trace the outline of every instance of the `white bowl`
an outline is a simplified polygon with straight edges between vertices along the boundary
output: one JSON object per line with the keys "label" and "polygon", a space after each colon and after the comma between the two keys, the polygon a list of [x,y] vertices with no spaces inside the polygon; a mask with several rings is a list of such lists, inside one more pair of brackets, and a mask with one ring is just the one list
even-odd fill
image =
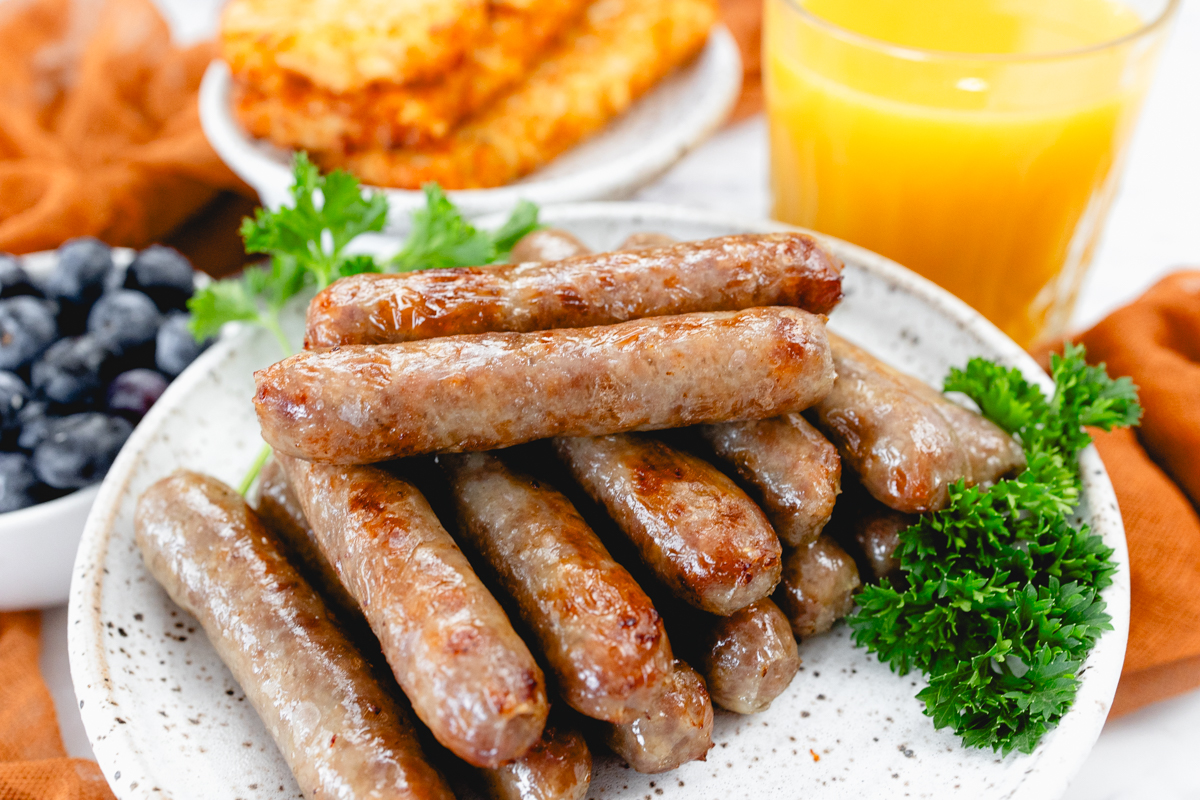
{"label": "white bowl", "polygon": [[[295,796],[296,784],[261,722],[195,622],[173,604],[146,570],[133,540],[133,512],[137,498],[151,483],[181,467],[199,470],[236,485],[262,444],[252,404],[253,370],[279,359],[279,347],[266,332],[246,331],[215,345],[171,387],[134,433],[101,488],[80,548],[70,602],[69,646],[72,676],[86,730],[103,773],[120,799],[172,797],[178,800],[239,797],[249,800]],[[953,734],[935,729],[914,696],[923,684],[918,674],[901,678],[851,642],[845,625],[800,644],[803,671],[766,712],[746,717],[718,711],[710,757],[663,775],[637,775],[606,754],[597,752],[590,798],[688,800],[753,797],[759,800],[903,797],[1044,800],[1059,796],[1094,744],[1106,717],[1121,669],[1129,620],[1129,570],[1121,519],[1108,478],[1092,447],[1081,456],[1084,487],[1080,516],[1114,548],[1118,571],[1104,595],[1115,628],[1101,637],[1086,664],[1076,704],[1032,754],[1001,757],[989,751],[965,750]],[[886,259],[845,243],[827,240],[846,263],[844,303],[831,315],[831,326],[897,366],[938,386],[948,368],[979,354],[1017,368],[1045,387],[1049,380],[1019,347],[961,301]],[[567,228],[596,249],[610,248],[634,231],[661,231],[683,239],[784,228],[776,223],[731,221],[716,215],[647,204],[597,203],[544,209],[546,222]],[[293,308],[288,325],[298,334],[303,310]]]}
{"label": "white bowl", "polygon": [[[73,565],[85,522],[99,489],[99,483],[75,491],[57,499],[15,511],[0,514],[0,611],[55,607],[67,602]],[[20,260],[27,273],[36,280],[49,274],[57,262],[57,251],[42,251],[21,256]],[[137,253],[132,248],[112,248],[113,261],[119,267],[126,267]],[[207,283],[208,277],[197,272],[197,287]]]}
{"label": "white bowl", "polygon": [[[0,611],[5,611],[60,606],[67,601],[73,563],[85,522],[99,488],[97,484],[73,492],[57,499],[19,510],[0,514],[0,601]],[[42,251],[21,256],[19,260],[28,274],[36,280],[46,277],[57,262],[57,251]],[[126,266],[132,259],[136,251],[125,248],[113,248],[113,260],[119,266]]]}
{"label": "white bowl", "polygon": [[[716,26],[702,52],[691,63],[671,75],[604,130],[536,172],[511,185],[493,189],[449,191],[451,200],[468,216],[511,209],[518,199],[525,198],[541,205],[589,200],[623,199],[657,178],[720,126],[736,102],[741,86],[742,65],[736,44],[726,27]],[[292,183],[291,154],[264,141],[251,138],[238,123],[232,111],[230,71],[224,62],[213,62],[203,78],[199,99],[201,122],[207,138],[225,163],[258,193],[262,202],[272,209],[291,201],[288,190]],[[421,191],[381,189],[389,199],[388,229],[397,233],[408,229],[410,211],[425,204]]]}

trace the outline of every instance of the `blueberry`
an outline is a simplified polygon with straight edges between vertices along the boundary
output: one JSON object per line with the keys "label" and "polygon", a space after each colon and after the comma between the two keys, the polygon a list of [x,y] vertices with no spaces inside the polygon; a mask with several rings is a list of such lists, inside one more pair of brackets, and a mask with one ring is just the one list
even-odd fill
{"label": "blueberry", "polygon": [[45,296],[60,303],[59,325],[65,334],[74,335],[82,331],[86,323],[87,313],[93,302],[102,294],[106,277],[113,269],[111,248],[96,239],[87,237],[70,240],[58,249],[58,263],[42,286]]}
{"label": "blueberry", "polygon": [[0,453],[0,514],[34,505],[35,500],[29,495],[38,482],[28,457],[19,453]]}
{"label": "blueberry", "polygon": [[99,398],[103,389],[105,372],[112,355],[107,349],[92,337],[86,335],[63,339],[51,346],[40,359],[34,362],[31,372],[33,389],[40,398],[62,405],[91,404]]}
{"label": "blueberry", "polygon": [[0,300],[0,369],[15,370],[37,358],[57,339],[59,334],[56,316],[57,309],[54,303],[36,298],[20,296]]}
{"label": "blueberry", "polygon": [[17,443],[18,448],[25,451],[31,451],[47,437],[50,425],[59,418],[50,414],[50,406],[46,401],[35,400],[26,403],[17,416],[17,421],[20,427]]}
{"label": "blueberry", "polygon": [[87,330],[98,342],[117,355],[123,355],[140,348],[149,349],[153,344],[162,319],[154,303],[144,294],[131,290],[120,290],[101,297],[93,307],[88,317]]}
{"label": "blueberry", "polygon": [[196,341],[192,333],[187,327],[191,317],[187,314],[179,312],[171,312],[160,327],[156,338],[155,359],[157,368],[162,372],[172,377],[177,376],[208,347],[212,344],[214,339],[210,338],[201,343]]}
{"label": "blueberry", "polygon": [[139,253],[128,267],[125,274],[124,287],[141,291],[153,299],[160,310],[184,309],[194,290],[194,273],[192,265],[186,257],[172,248],[160,245],[154,245]]}
{"label": "blueberry", "polygon": [[108,410],[127,417],[140,418],[145,415],[166,389],[169,382],[162,374],[153,370],[139,368],[124,372],[114,378],[108,389]]}
{"label": "blueberry", "polygon": [[41,292],[37,289],[17,258],[7,254],[0,254],[0,298],[5,298],[24,295],[41,296]]}
{"label": "blueberry", "polygon": [[32,396],[31,390],[19,376],[9,371],[0,371],[0,431],[7,432],[15,430],[19,425],[18,417],[21,411],[30,400]]}
{"label": "blueberry", "polygon": [[35,473],[39,479],[52,487],[61,489],[80,488],[101,480],[111,465],[121,447],[134,429],[132,424],[124,419],[95,412],[86,412],[69,416],[56,421],[51,425],[47,438],[35,448],[32,459]]}

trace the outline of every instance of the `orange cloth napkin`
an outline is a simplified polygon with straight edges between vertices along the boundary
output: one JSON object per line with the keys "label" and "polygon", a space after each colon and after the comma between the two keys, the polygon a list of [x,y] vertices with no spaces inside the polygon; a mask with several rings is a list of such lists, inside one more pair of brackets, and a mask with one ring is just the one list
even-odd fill
{"label": "orange cloth napkin", "polygon": [[54,705],[38,667],[40,616],[38,612],[0,613],[0,800],[112,800],[113,796],[97,764],[90,760],[68,758],[60,737]]}
{"label": "orange cloth napkin", "polygon": [[22,253],[55,247],[72,236],[94,235],[116,245],[141,247],[165,237],[227,189],[253,196],[212,151],[200,128],[196,95],[201,75],[216,51],[212,42],[181,49],[171,43],[169,28],[149,0],[25,0],[0,4],[0,252]]}
{"label": "orange cloth napkin", "polygon": [[728,121],[735,122],[760,112],[763,108],[763,93],[761,79],[762,8],[764,0],[720,0],[721,21],[729,28],[738,44],[743,64],[743,87],[738,103]]}
{"label": "orange cloth napkin", "polygon": [[1200,494],[1200,271],[1182,271],[1165,278],[1134,303],[1119,310],[1077,339],[1087,346],[1089,362],[1105,362],[1111,375],[1129,375],[1138,386],[1145,413],[1140,429],[1097,435],[1097,447],[1111,477],[1123,517],[1129,545],[1132,583],[1132,610],[1128,651],[1112,712],[1115,716],[1200,686]]}

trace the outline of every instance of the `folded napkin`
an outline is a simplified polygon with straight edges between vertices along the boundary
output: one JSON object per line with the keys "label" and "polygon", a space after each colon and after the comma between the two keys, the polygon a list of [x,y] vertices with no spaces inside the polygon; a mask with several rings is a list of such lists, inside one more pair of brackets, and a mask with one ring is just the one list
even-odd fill
{"label": "folded napkin", "polygon": [[729,118],[729,122],[735,122],[763,111],[763,91],[761,79],[761,52],[763,0],[720,0],[720,19],[729,29],[737,42],[743,65],[743,82],[740,98]]}
{"label": "folded napkin", "polygon": [[67,757],[59,732],[54,704],[38,669],[40,615],[36,612],[0,613],[0,800],[112,800],[113,796],[97,764],[91,761]]}
{"label": "folded napkin", "polygon": [[226,190],[253,196],[213,152],[200,128],[196,94],[203,71],[216,52],[212,42],[181,49],[172,44],[168,27],[149,0],[24,0],[0,3],[0,252],[20,253],[53,248],[75,235],[93,235],[116,245],[139,247],[161,240]]}
{"label": "folded napkin", "polygon": [[1077,339],[1087,346],[1089,362],[1105,362],[1111,375],[1129,375],[1138,386],[1145,414],[1138,430],[1096,434],[1096,444],[1112,480],[1124,521],[1129,547],[1132,583],[1132,610],[1129,641],[1122,677],[1112,711],[1115,716],[1200,686],[1200,492],[1200,271],[1182,271],[1167,277],[1132,304],[1120,309]]}

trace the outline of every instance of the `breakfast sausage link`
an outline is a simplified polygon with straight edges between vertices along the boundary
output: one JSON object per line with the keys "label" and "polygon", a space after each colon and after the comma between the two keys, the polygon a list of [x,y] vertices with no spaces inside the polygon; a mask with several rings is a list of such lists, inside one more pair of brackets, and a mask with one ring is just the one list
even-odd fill
{"label": "breakfast sausage link", "polygon": [[778,605],[787,616],[795,635],[802,638],[826,632],[838,620],[853,610],[853,595],[861,585],[857,567],[853,559],[828,535],[821,535],[816,541],[805,547],[791,551],[784,561],[783,578],[775,596]]}
{"label": "breakfast sausage link", "polygon": [[509,259],[510,263],[520,263],[556,261],[587,253],[589,249],[571,233],[562,229],[542,228],[531,232],[520,239],[511,250]]}
{"label": "breakfast sausage link", "polygon": [[[592,758],[582,735],[569,727],[547,724],[540,739],[523,755],[492,769],[479,767],[478,772],[491,800],[583,800],[590,782]],[[364,621],[356,602],[341,585],[336,573],[324,556],[278,461],[272,459],[264,466],[259,479],[260,506],[259,513],[291,547],[292,551],[302,558],[307,569],[319,577],[321,593],[326,596],[340,590],[345,607],[340,609],[345,618]],[[377,673],[398,696],[400,691],[389,674]],[[461,764],[455,757],[447,752],[445,757]],[[446,770],[454,769],[447,763]]]}
{"label": "breakfast sausage link", "polygon": [[545,729],[542,738],[522,757],[494,769],[481,771],[484,787],[491,800],[585,800],[592,773],[592,756],[584,738],[577,730],[550,723]]}
{"label": "breakfast sausage link", "polygon": [[713,711],[711,701],[702,678],[684,662],[676,660],[674,669],[642,706],[640,714],[630,722],[622,724],[607,723],[603,726],[605,742],[635,770],[642,773],[659,773],[674,769],[689,761],[706,760],[707,753],[712,747]]}
{"label": "breakfast sausage link", "polygon": [[996,425],[976,413],[954,403],[918,379],[895,370],[863,350],[832,334],[828,335],[838,375],[832,390],[814,408],[817,424],[832,441],[872,495],[887,506],[907,514],[943,509],[949,498],[949,487],[961,479],[968,485],[987,486],[1025,466],[1025,458],[1019,444]]}
{"label": "breakfast sausage link", "polygon": [[764,598],[726,617],[710,617],[705,626],[695,629],[699,639],[694,666],[704,676],[713,704],[742,715],[764,711],[790,684],[800,667],[797,644],[787,617],[771,599]]}
{"label": "breakfast sausage link", "polygon": [[424,757],[408,715],[372,677],[370,667],[340,631],[317,594],[284,558],[278,540],[265,528],[236,492],[213,478],[181,471],[152,485],[138,501],[135,523],[136,539],[148,568],[174,601],[199,620],[215,650],[237,680],[286,759],[305,797],[372,797],[399,800],[454,800],[448,785]]}
{"label": "breakfast sausage link", "polygon": [[555,449],[572,475],[594,501],[602,505],[639,552],[642,561],[656,577],[687,603],[714,614],[728,615],[770,594],[780,577],[782,549],[766,516],[734,482],[706,461],[653,438],[632,434],[555,439]]}
{"label": "breakfast sausage link", "polygon": [[800,666],[796,642],[787,617],[770,598],[763,598],[727,616],[709,614],[682,602],[654,578],[635,573],[635,577],[645,589],[662,615],[675,652],[695,668],[704,679],[713,704],[737,713],[746,714],[763,711],[789,686]]}
{"label": "breakfast sausage link", "polygon": [[640,320],[602,327],[529,333],[492,333],[446,337],[418,342],[303,352],[255,373],[257,389],[255,403],[264,438],[279,452],[327,463],[367,463],[432,452],[487,450],[554,436],[583,436],[677,427],[698,423],[769,417],[806,408],[828,392],[834,377],[823,318],[800,310],[780,307]]}
{"label": "breakfast sausage link", "polygon": [[[702,241],[609,253],[581,255],[556,261],[451,269],[435,269],[399,274],[362,274],[341,279],[318,294],[309,305],[305,346],[309,349],[356,344],[379,344],[489,331],[528,331],[596,326],[647,317],[784,305],[826,315],[841,300],[841,262],[805,233],[779,233],[729,236]],[[532,253],[540,261],[545,251]]]}
{"label": "breakfast sausage link", "polygon": [[541,670],[501,609],[437,519],[424,497],[409,483],[377,468],[318,465],[276,454],[325,555],[378,638],[391,669],[418,716],[445,747],[474,766],[494,768],[525,753],[540,737],[549,710]]}
{"label": "breakfast sausage link", "polygon": [[799,414],[793,413],[770,419],[722,423],[699,426],[698,430],[719,458],[732,466],[740,477],[751,487],[782,541],[791,547],[802,547],[814,541],[830,518],[840,489],[841,464],[836,448]]}
{"label": "breakfast sausage link", "polygon": [[320,551],[320,545],[304,514],[298,499],[289,484],[283,468],[278,459],[271,458],[259,473],[257,513],[279,536],[293,557],[298,560],[300,569],[328,603],[346,619],[360,623],[364,622],[358,605],[342,584],[336,572]]}
{"label": "breakfast sausage link", "polygon": [[487,565],[534,637],[566,703],[588,717],[620,723],[632,717],[631,705],[647,687],[656,685],[672,670],[672,652],[663,624],[652,603],[628,572],[615,561],[566,497],[544,484],[512,471],[494,454],[441,455],[438,460],[449,478],[459,520],[458,533],[466,547]]}

